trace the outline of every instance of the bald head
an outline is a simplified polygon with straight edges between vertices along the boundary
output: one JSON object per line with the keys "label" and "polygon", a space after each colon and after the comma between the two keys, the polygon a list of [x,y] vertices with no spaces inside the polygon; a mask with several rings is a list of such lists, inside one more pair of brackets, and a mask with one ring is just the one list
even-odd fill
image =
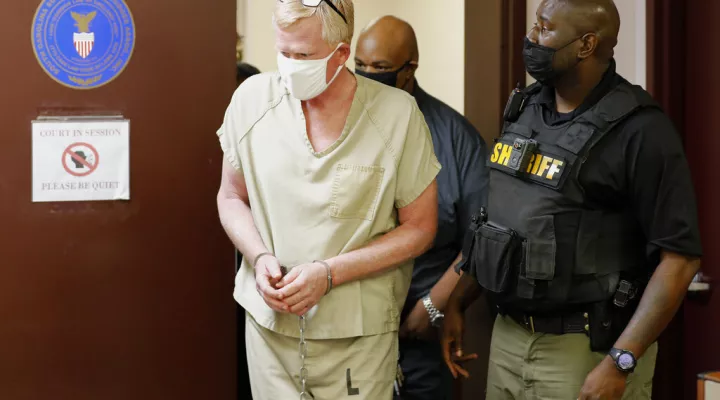
{"label": "bald head", "polygon": [[358,42],[358,47],[384,47],[387,52],[396,54],[407,61],[418,61],[419,58],[417,40],[414,30],[410,24],[405,21],[393,16],[384,16],[371,21],[361,32]]}
{"label": "bald head", "polygon": [[355,59],[357,72],[371,74],[394,72],[399,73],[395,87],[407,89],[419,61],[419,54],[417,40],[414,30],[407,22],[392,16],[383,16],[373,21],[361,31],[357,44]]}
{"label": "bald head", "polygon": [[598,38],[593,54],[603,61],[609,61],[614,55],[613,49],[617,45],[620,26],[620,16],[613,0],[543,0],[537,11],[537,19],[549,21],[558,28],[558,32],[568,40],[580,37],[588,33],[593,33]]}

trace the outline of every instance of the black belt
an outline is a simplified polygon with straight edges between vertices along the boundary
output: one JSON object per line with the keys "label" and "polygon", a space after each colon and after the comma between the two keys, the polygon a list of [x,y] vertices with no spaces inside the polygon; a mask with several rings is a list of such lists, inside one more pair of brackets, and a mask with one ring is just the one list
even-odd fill
{"label": "black belt", "polygon": [[511,312],[507,312],[506,315],[512,319],[531,333],[563,334],[576,333],[589,333],[589,317],[588,313],[578,312],[567,313],[555,316],[535,316],[523,313]]}

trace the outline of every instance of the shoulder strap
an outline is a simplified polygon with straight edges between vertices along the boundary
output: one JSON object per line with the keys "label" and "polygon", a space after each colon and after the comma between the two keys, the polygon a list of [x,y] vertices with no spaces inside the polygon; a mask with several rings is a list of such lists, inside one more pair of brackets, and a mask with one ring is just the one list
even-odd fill
{"label": "shoulder strap", "polygon": [[558,146],[575,154],[579,154],[591,140],[596,143],[618,124],[642,108],[659,107],[649,94],[639,86],[625,81],[614,88],[595,105],[577,118],[574,122],[557,141]]}
{"label": "shoulder strap", "polygon": [[523,94],[525,98],[525,106],[536,103],[537,97],[536,95],[542,90],[542,86],[539,82],[535,82],[523,90]]}
{"label": "shoulder strap", "polygon": [[526,95],[530,95],[534,94],[538,92],[542,89],[542,85],[538,82],[534,82],[534,83],[522,90]]}
{"label": "shoulder strap", "polygon": [[625,81],[612,90],[592,108],[581,116],[601,129],[606,125],[621,120],[637,111],[638,109],[648,107],[657,107],[658,105],[646,91],[639,86],[630,84],[629,82]]}

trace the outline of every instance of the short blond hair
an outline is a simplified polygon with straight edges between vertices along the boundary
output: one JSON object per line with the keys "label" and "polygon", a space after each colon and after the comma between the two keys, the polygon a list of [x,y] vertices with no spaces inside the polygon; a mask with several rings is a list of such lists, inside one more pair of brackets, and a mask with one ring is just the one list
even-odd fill
{"label": "short blond hair", "polygon": [[327,4],[320,3],[319,7],[307,7],[302,4],[302,0],[276,0],[276,5],[273,17],[273,21],[279,28],[286,28],[290,26],[300,19],[312,17],[319,18],[322,24],[322,35],[324,40],[329,46],[334,47],[341,43],[351,44],[354,32],[354,6],[352,0],[325,0],[332,2],[345,17],[347,22]]}

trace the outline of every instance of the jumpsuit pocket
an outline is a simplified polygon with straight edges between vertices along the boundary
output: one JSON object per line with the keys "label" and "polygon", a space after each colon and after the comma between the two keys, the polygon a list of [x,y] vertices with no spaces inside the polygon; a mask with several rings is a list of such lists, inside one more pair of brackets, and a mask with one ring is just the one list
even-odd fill
{"label": "jumpsuit pocket", "polygon": [[383,180],[384,168],[377,166],[366,166],[343,164],[339,164],[336,168],[332,186],[332,195],[329,210],[330,217],[342,219],[356,219],[373,220],[375,216],[379,194]]}

